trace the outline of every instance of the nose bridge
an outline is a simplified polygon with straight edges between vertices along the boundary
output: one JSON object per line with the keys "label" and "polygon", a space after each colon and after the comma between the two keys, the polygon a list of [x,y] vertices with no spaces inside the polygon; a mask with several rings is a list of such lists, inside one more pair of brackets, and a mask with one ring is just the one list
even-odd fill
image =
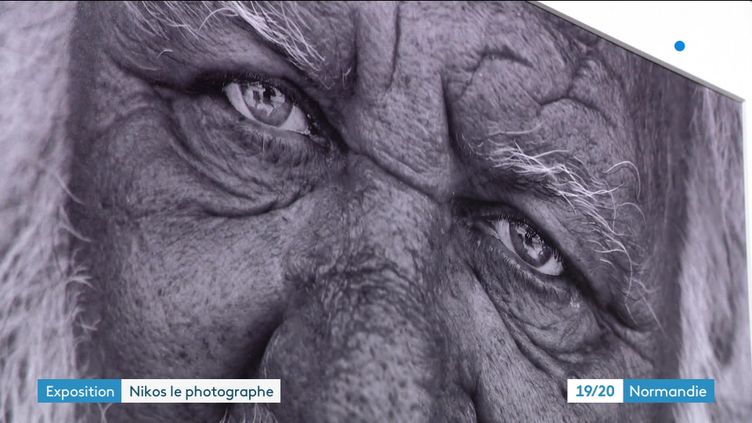
{"label": "nose bridge", "polygon": [[[368,156],[351,153],[343,173],[335,177],[333,183],[317,200],[316,211],[310,216],[289,255],[287,278],[312,280],[328,278],[332,275],[363,273],[394,275],[389,288],[409,290],[412,295],[424,295],[432,288],[425,276],[426,271],[435,267],[440,258],[441,239],[450,223],[445,203],[437,201],[432,195],[410,185]],[[315,289],[331,290],[331,283]],[[351,287],[357,285],[354,278]]]}
{"label": "nose bridge", "polygon": [[[337,186],[329,201],[341,201],[342,216],[328,216],[331,225],[342,230],[311,232],[311,237],[300,242],[317,246],[303,249],[319,251],[314,255],[319,262],[305,261],[307,269],[296,267],[296,272],[310,274],[296,277],[304,287],[298,290],[296,304],[270,341],[261,368],[263,377],[281,378],[284,395],[291,400],[274,411],[285,421],[394,421],[395,417],[409,421],[426,421],[432,413],[432,387],[439,386],[441,345],[436,332],[432,296],[434,280],[424,277],[436,252],[431,252],[433,234],[441,224],[440,207],[432,200],[389,175],[364,156],[352,158],[347,175]],[[325,258],[325,251],[333,254]]]}
{"label": "nose bridge", "polygon": [[446,223],[442,204],[436,201],[431,192],[427,192],[404,181],[404,177],[385,168],[379,163],[367,156],[352,155],[348,167],[348,174],[350,192],[346,201],[350,218],[348,222],[353,229],[350,247],[364,259],[370,256],[400,274],[405,281],[416,287],[424,287],[425,280],[422,276],[425,265],[436,257],[431,248],[437,234]]}

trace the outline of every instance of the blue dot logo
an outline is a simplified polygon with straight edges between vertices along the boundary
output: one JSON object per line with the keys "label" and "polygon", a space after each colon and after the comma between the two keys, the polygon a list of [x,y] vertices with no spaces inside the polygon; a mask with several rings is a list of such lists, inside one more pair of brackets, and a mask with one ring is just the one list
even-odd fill
{"label": "blue dot logo", "polygon": [[685,44],[683,41],[679,40],[675,42],[674,47],[676,50],[681,52],[682,51],[685,49]]}

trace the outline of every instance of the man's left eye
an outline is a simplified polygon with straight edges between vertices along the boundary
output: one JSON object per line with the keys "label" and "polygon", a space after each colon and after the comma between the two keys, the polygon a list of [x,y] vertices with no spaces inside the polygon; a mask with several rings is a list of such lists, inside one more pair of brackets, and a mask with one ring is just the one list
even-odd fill
{"label": "man's left eye", "polygon": [[281,130],[307,135],[311,134],[310,123],[306,115],[291,99],[275,86],[264,82],[255,81],[251,82],[231,82],[222,89],[232,106],[244,117],[254,122]]}
{"label": "man's left eye", "polygon": [[499,240],[502,244],[522,261],[537,272],[551,276],[559,276],[565,271],[561,253],[554,247],[532,226],[522,221],[505,217],[500,217],[490,222],[490,229],[491,235]]}

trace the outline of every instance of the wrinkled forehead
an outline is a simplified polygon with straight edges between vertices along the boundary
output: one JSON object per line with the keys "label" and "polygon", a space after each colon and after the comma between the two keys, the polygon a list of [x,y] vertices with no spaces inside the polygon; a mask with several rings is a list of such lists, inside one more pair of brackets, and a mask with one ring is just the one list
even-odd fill
{"label": "wrinkled forehead", "polygon": [[[443,82],[463,84],[486,61],[508,62],[514,66],[527,68],[528,72],[511,69],[486,75],[493,78],[516,79],[520,76],[532,77],[526,87],[537,96],[543,96],[551,85],[562,84],[573,77],[574,70],[590,55],[590,59],[602,60],[610,57],[593,58],[591,54],[597,37],[533,5],[523,2],[278,2],[187,3],[170,2],[156,4],[126,5],[118,25],[121,32],[132,33],[140,26],[148,32],[175,31],[186,33],[202,39],[197,43],[225,50],[240,47],[244,40],[224,27],[229,22],[254,33],[277,49],[311,78],[326,87],[337,89],[365,73],[393,71],[400,65],[411,69],[413,75],[445,78]],[[127,34],[126,37],[138,38],[140,34]],[[414,69],[409,66],[417,63],[422,66]]]}
{"label": "wrinkled forehead", "polygon": [[[558,65],[579,60],[584,51],[579,45],[592,43],[595,39],[592,35],[532,5],[522,2],[373,2],[324,2],[280,3],[271,2],[248,6],[255,16],[261,17],[270,25],[269,37],[274,39],[273,28],[279,29],[277,36],[283,38],[281,43],[298,50],[297,60],[319,72],[318,78],[338,76],[336,70],[349,70],[357,61],[357,50],[365,48],[375,48],[391,54],[380,57],[383,61],[393,61],[399,49],[407,49],[416,61],[441,62],[448,68],[470,66],[474,55],[492,55],[534,66],[554,68]],[[341,61],[350,61],[343,67]]]}
{"label": "wrinkled forehead", "polygon": [[266,3],[250,6],[253,16],[246,15],[247,20],[258,31],[256,21],[263,20],[268,30],[263,36],[275,44],[303,69],[326,86],[338,86],[361,74],[383,73],[382,78],[391,79],[397,67],[409,68],[414,75],[444,78],[445,83],[458,85],[459,91],[486,61],[507,62],[508,66],[484,77],[510,80],[528,76],[526,87],[534,96],[545,98],[554,85],[566,84],[572,77],[578,63],[582,62],[597,39],[593,35],[533,5],[523,2],[345,2],[306,2],[302,3]]}
{"label": "wrinkled forehead", "polygon": [[[608,185],[622,187],[623,201],[632,201],[640,178],[656,173],[656,150],[670,148],[671,142],[654,142],[661,135],[645,123],[671,120],[658,98],[635,100],[635,96],[651,91],[648,85],[665,78],[655,73],[656,66],[533,5],[522,2],[407,2],[403,3],[369,2],[235,2],[231,3],[163,3],[124,7],[119,31],[133,42],[134,16],[148,32],[172,31],[185,37],[163,37],[155,45],[152,57],[163,58],[140,68],[165,66],[168,57],[182,64],[163,73],[174,75],[189,67],[212,66],[247,60],[254,48],[248,37],[260,40],[275,50],[318,88],[317,99],[348,111],[369,109],[358,116],[377,116],[381,127],[370,127],[368,122],[345,118],[354,127],[368,128],[373,144],[389,138],[398,121],[420,123],[397,128],[402,145],[384,144],[383,150],[398,149],[402,157],[419,157],[434,154],[419,172],[436,181],[453,160],[444,158],[453,147],[467,168],[483,168],[492,154],[489,150],[512,152],[521,151],[530,156],[553,152],[562,153],[556,160],[580,169],[584,175],[608,174]],[[634,105],[651,101],[652,113]],[[626,172],[609,172],[624,162]],[[640,154],[649,148],[650,155]]]}
{"label": "wrinkled forehead", "polygon": [[254,12],[272,24],[266,38],[272,42],[306,73],[323,87],[350,92],[353,87],[363,97],[390,98],[394,107],[404,112],[405,108],[393,102],[398,96],[383,96],[387,90],[420,100],[428,92],[441,91],[453,136],[477,150],[491,133],[497,142],[536,146],[531,153],[540,153],[546,150],[563,149],[594,166],[600,163],[608,167],[620,161],[633,161],[635,156],[627,96],[633,85],[631,68],[640,65],[621,49],[533,5],[523,2],[471,2],[349,3],[312,2],[308,3],[266,3],[253,8]]}

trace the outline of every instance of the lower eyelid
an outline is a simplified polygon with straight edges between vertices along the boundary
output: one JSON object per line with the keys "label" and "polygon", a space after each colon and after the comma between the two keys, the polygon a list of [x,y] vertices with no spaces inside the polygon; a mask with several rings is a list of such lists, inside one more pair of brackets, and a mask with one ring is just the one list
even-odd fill
{"label": "lower eyelid", "polygon": [[[475,268],[474,273],[484,287],[493,302],[499,304],[513,305],[506,298],[510,295],[520,295],[519,289],[528,290],[529,295],[533,296],[530,301],[536,301],[548,309],[561,308],[577,314],[584,313],[598,315],[591,307],[590,303],[577,286],[570,280],[557,280],[538,277],[513,258],[497,250],[501,247],[486,246],[481,262],[489,262],[488,257],[500,257],[490,265],[486,264]],[[526,310],[529,307],[523,304]],[[517,310],[515,315],[522,310]]]}
{"label": "lower eyelid", "polygon": [[[505,283],[493,269],[501,265],[512,271],[515,279],[524,283],[524,287],[532,289],[542,295],[545,299],[558,302],[569,302],[579,291],[577,286],[566,277],[556,277],[536,274],[513,256],[510,250],[495,238],[496,245],[489,245],[488,233],[474,236],[479,242],[485,252],[486,262],[492,264],[486,267],[491,271],[489,275],[492,280],[486,283]],[[477,228],[479,224],[476,221],[473,227]],[[490,230],[486,228],[483,232]]]}
{"label": "lower eyelid", "polygon": [[176,124],[180,126],[186,143],[190,144],[193,151],[202,156],[201,160],[229,160],[225,167],[243,167],[246,160],[261,160],[270,159],[281,164],[286,163],[302,164],[317,157],[316,153],[322,153],[320,142],[313,137],[267,127],[244,118],[230,105],[226,98],[203,96],[198,98],[182,97],[172,103],[172,112],[175,117]]}
{"label": "lower eyelid", "polygon": [[[251,116],[247,116],[236,109],[235,105],[230,102],[229,95],[223,101],[226,106],[227,113],[234,113],[238,118],[231,123],[237,127],[239,131],[244,131],[265,132],[270,134],[270,137],[278,138],[293,137],[302,137],[299,142],[306,142],[314,144],[317,148],[322,148],[327,151],[331,150],[335,143],[325,136],[312,133],[311,129],[317,126],[305,112],[296,105],[291,113],[297,113],[297,119],[305,120],[307,129],[306,131],[289,130],[273,127],[257,121]],[[250,110],[246,113],[250,114]]]}
{"label": "lower eyelid", "polygon": [[536,276],[530,271],[526,269],[522,265],[511,258],[503,257],[502,260],[506,261],[508,266],[511,266],[515,274],[525,280],[523,281],[549,300],[554,300],[558,302],[567,301],[571,301],[573,290],[577,289],[567,281],[556,281],[552,280],[546,281]]}
{"label": "lower eyelid", "polygon": [[[268,141],[279,139],[280,140],[287,138],[301,138],[294,141],[306,142],[303,138],[309,138],[313,139],[314,137],[307,134],[302,134],[292,131],[281,130],[256,121],[252,118],[248,118],[236,110],[227,98],[214,98],[205,100],[215,102],[216,108],[212,107],[210,112],[223,114],[224,118],[220,119],[230,128],[241,136],[251,139],[261,137]],[[203,111],[204,107],[199,107],[199,110]],[[318,144],[317,140],[313,141]]]}

